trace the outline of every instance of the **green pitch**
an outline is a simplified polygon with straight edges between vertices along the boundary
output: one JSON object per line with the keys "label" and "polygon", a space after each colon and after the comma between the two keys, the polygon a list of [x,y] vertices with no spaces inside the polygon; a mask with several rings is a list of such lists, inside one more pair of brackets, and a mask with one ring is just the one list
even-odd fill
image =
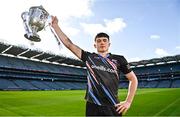
{"label": "green pitch", "polygon": [[[74,90],[72,91],[0,91],[0,116],[84,116],[85,114],[85,102],[84,98],[85,92],[84,90]],[[180,88],[167,88],[161,89],[163,88],[159,89],[138,89],[137,94],[132,105],[130,109],[126,115],[131,116],[133,115],[138,116],[180,116]],[[123,89],[119,90],[120,99],[123,100],[127,94],[127,90]]]}

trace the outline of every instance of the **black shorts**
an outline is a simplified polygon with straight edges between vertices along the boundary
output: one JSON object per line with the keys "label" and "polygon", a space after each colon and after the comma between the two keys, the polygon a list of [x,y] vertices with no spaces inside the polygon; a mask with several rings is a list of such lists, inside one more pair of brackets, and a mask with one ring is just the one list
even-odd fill
{"label": "black shorts", "polygon": [[119,116],[119,117],[123,115],[121,114],[120,114],[117,112],[115,107],[113,106],[100,106],[93,103],[91,103],[87,101],[86,104],[86,116]]}

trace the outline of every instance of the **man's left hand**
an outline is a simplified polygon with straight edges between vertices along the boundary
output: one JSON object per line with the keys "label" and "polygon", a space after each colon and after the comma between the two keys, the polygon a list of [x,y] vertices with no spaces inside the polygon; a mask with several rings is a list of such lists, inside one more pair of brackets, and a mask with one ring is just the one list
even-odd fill
{"label": "man's left hand", "polygon": [[120,115],[120,113],[125,114],[130,107],[131,105],[131,103],[126,101],[122,101],[124,102],[121,102],[115,105],[116,109],[116,110]]}

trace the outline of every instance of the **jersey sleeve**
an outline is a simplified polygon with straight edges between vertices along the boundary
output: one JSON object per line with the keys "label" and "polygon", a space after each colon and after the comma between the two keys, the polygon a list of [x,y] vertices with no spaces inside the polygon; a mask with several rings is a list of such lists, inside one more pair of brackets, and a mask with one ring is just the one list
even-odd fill
{"label": "jersey sleeve", "polygon": [[123,73],[126,74],[130,73],[132,70],[130,67],[129,63],[127,61],[124,57],[125,56],[122,56],[120,62],[120,68]]}
{"label": "jersey sleeve", "polygon": [[86,51],[82,50],[81,55],[81,59],[83,62],[87,62],[86,61],[90,53]]}

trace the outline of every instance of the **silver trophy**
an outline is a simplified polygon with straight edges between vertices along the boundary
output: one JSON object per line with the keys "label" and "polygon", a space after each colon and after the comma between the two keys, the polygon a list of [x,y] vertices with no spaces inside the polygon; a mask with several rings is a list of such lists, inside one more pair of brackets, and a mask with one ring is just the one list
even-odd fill
{"label": "silver trophy", "polygon": [[[51,17],[48,12],[44,9],[42,5],[40,6],[36,6],[30,7],[29,12],[23,12],[21,15],[21,16],[23,20],[24,26],[26,32],[27,33],[23,35],[28,39],[33,42],[39,42],[41,41],[40,37],[37,33],[46,27],[45,25],[48,23],[52,23],[49,21],[51,21]],[[59,46],[60,44],[59,40],[58,38],[50,25],[49,26],[50,28],[52,33],[53,33],[55,37],[58,42]]]}

